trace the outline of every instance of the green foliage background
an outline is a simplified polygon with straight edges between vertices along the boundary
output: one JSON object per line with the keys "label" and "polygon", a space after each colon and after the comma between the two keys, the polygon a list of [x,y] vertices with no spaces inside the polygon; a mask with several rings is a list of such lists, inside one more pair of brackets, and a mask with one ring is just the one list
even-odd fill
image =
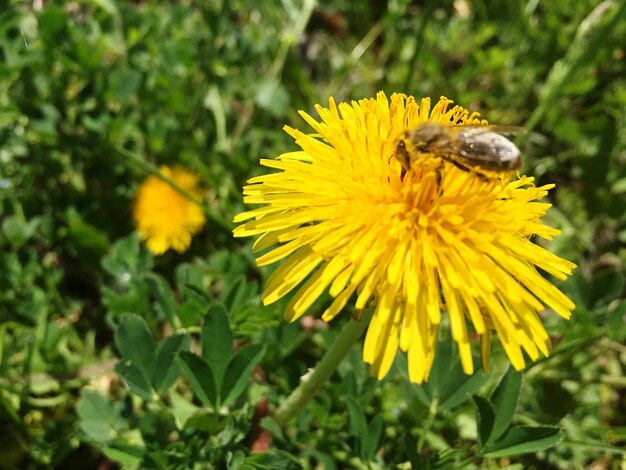
{"label": "green foliage background", "polygon": [[[386,2],[242,1],[7,1],[0,17],[0,468],[94,468],[104,464],[148,468],[429,468],[464,465],[494,469],[510,464],[540,468],[621,468],[626,440],[626,345],[624,274],[626,255],[626,5],[618,1],[502,1]],[[295,148],[281,126],[306,127],[296,113],[333,97],[338,101],[374,96],[378,90],[434,97],[444,95],[498,123],[525,126],[532,131],[524,143],[525,171],[542,183],[556,182],[548,223],[564,231],[549,249],[579,265],[573,277],[561,286],[578,306],[570,323],[547,314],[545,321],[556,345],[552,356],[528,367],[520,390],[520,375],[505,372],[507,360],[497,346],[491,374],[464,377],[442,336],[434,377],[426,387],[409,384],[402,356],[382,383],[371,378],[356,346],[332,380],[291,426],[281,429],[263,410],[279,405],[328,347],[348,315],[327,327],[284,323],[281,303],[263,308],[258,297],[268,271],[256,268],[247,241],[231,239],[232,217],[243,210],[240,186],[262,171],[257,161]],[[159,165],[176,163],[197,171],[205,185],[210,221],[187,253],[152,257],[133,235],[130,209],[137,185]]]}

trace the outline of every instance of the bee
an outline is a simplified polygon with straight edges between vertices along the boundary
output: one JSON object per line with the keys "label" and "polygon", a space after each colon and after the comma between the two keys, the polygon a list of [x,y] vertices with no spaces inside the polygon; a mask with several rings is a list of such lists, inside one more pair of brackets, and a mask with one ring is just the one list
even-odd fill
{"label": "bee", "polygon": [[[430,156],[439,157],[464,171],[476,173],[482,180],[488,180],[497,174],[518,170],[522,163],[521,153],[514,143],[496,131],[500,129],[510,132],[518,128],[489,126],[481,127],[445,125],[436,123],[426,122],[406,132],[399,142],[396,151],[396,157],[401,163],[403,170],[403,175],[421,158]],[[438,181],[440,176],[438,171]]]}

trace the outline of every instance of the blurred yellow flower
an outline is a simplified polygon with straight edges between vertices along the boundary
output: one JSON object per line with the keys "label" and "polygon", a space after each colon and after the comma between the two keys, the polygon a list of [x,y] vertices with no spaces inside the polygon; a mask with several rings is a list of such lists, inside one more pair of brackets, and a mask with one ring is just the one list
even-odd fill
{"label": "blurred yellow flower", "polygon": [[443,96],[433,108],[427,97],[418,104],[414,98],[395,93],[390,100],[381,92],[374,98],[336,105],[331,97],[328,108],[316,106],[320,121],[303,112],[299,113],[316,132],[310,135],[289,127],[284,128],[302,150],[282,154],[276,159],[261,159],[263,165],[281,171],[252,178],[244,188],[245,202],[264,206],[235,216],[235,236],[261,235],[253,246],[255,252],[270,249],[256,260],[260,266],[284,260],[268,279],[263,296],[265,305],[274,302],[300,286],[285,310],[289,322],[301,316],[327,290],[333,299],[321,319],[331,321],[353,297],[357,312],[371,304],[375,309],[364,343],[364,359],[378,378],[385,377],[399,348],[407,352],[410,381],[420,383],[427,379],[433,362],[441,311],[447,312],[465,373],[474,372],[467,321],[479,336],[484,369],[488,368],[492,330],[496,331],[513,366],[520,371],[525,365],[524,352],[533,360],[550,352],[551,343],[538,314],[546,305],[566,319],[575,305],[539,272],[537,268],[563,280],[575,266],[530,241],[535,235],[549,240],[560,231],[542,224],[540,219],[551,205],[538,202],[554,185],[535,187],[531,177],[506,174],[499,178],[486,178],[459,168],[435,156],[417,161],[405,173],[396,155],[399,139],[407,131],[427,121],[448,125],[486,124]]}
{"label": "blurred yellow flower", "polygon": [[[171,248],[179,252],[184,252],[190,245],[192,236],[201,230],[205,222],[205,216],[201,207],[181,194],[165,181],[155,176],[149,176],[139,187],[133,206],[133,217],[140,237],[145,241],[148,248],[156,255],[162,254]],[[198,188],[198,177],[182,168],[162,166],[159,171],[166,179],[170,180],[195,199],[201,199],[202,193]]]}

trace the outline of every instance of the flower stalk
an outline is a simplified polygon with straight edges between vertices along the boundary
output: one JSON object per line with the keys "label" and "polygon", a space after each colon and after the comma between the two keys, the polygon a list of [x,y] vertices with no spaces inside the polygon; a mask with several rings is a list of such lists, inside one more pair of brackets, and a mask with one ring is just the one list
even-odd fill
{"label": "flower stalk", "polygon": [[298,414],[315,395],[324,383],[330,378],[350,349],[363,333],[368,325],[374,310],[370,309],[364,311],[359,320],[350,319],[340,332],[332,346],[314,368],[303,377],[300,384],[282,404],[274,414],[274,418],[279,424],[284,426],[290,419]]}

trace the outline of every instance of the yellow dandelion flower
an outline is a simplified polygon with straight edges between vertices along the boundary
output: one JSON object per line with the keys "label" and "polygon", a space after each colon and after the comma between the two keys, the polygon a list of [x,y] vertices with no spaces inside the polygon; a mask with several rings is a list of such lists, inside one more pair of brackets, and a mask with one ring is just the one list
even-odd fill
{"label": "yellow dandelion flower", "polygon": [[353,297],[357,312],[371,304],[376,306],[364,342],[364,359],[378,378],[385,377],[399,348],[407,353],[410,380],[419,384],[427,379],[433,362],[441,311],[447,312],[464,371],[469,375],[474,371],[467,322],[479,336],[484,368],[488,366],[492,330],[496,332],[513,366],[519,370],[525,367],[524,352],[533,360],[550,352],[551,343],[538,314],[547,306],[566,319],[575,305],[541,274],[540,270],[564,280],[575,266],[530,241],[533,236],[550,239],[560,231],[542,224],[540,220],[551,204],[538,202],[554,185],[535,187],[532,178],[512,174],[490,179],[462,169],[434,155],[404,169],[396,153],[401,135],[427,121],[447,125],[487,124],[443,96],[433,108],[428,97],[417,103],[414,98],[395,93],[390,100],[381,92],[375,98],[337,105],[331,97],[328,108],[316,106],[320,121],[303,112],[299,113],[316,133],[310,134],[285,126],[301,150],[282,154],[276,159],[261,159],[262,165],[281,171],[252,178],[244,188],[244,203],[264,205],[236,216],[235,236],[261,235],[253,246],[254,251],[269,250],[256,259],[259,266],[285,260],[268,278],[262,300],[269,305],[298,287],[286,310],[286,318],[291,322],[301,316],[325,290],[334,298],[321,317],[331,321]]}
{"label": "yellow dandelion flower", "polygon": [[[139,187],[133,206],[133,217],[140,237],[145,241],[148,248],[156,255],[162,254],[171,248],[179,252],[184,252],[190,245],[192,236],[202,229],[205,222],[205,216],[202,208],[184,196],[165,181],[155,176],[149,176]],[[202,194],[198,187],[198,177],[182,168],[162,166],[159,170],[164,177],[171,181],[195,199],[200,199]]]}

